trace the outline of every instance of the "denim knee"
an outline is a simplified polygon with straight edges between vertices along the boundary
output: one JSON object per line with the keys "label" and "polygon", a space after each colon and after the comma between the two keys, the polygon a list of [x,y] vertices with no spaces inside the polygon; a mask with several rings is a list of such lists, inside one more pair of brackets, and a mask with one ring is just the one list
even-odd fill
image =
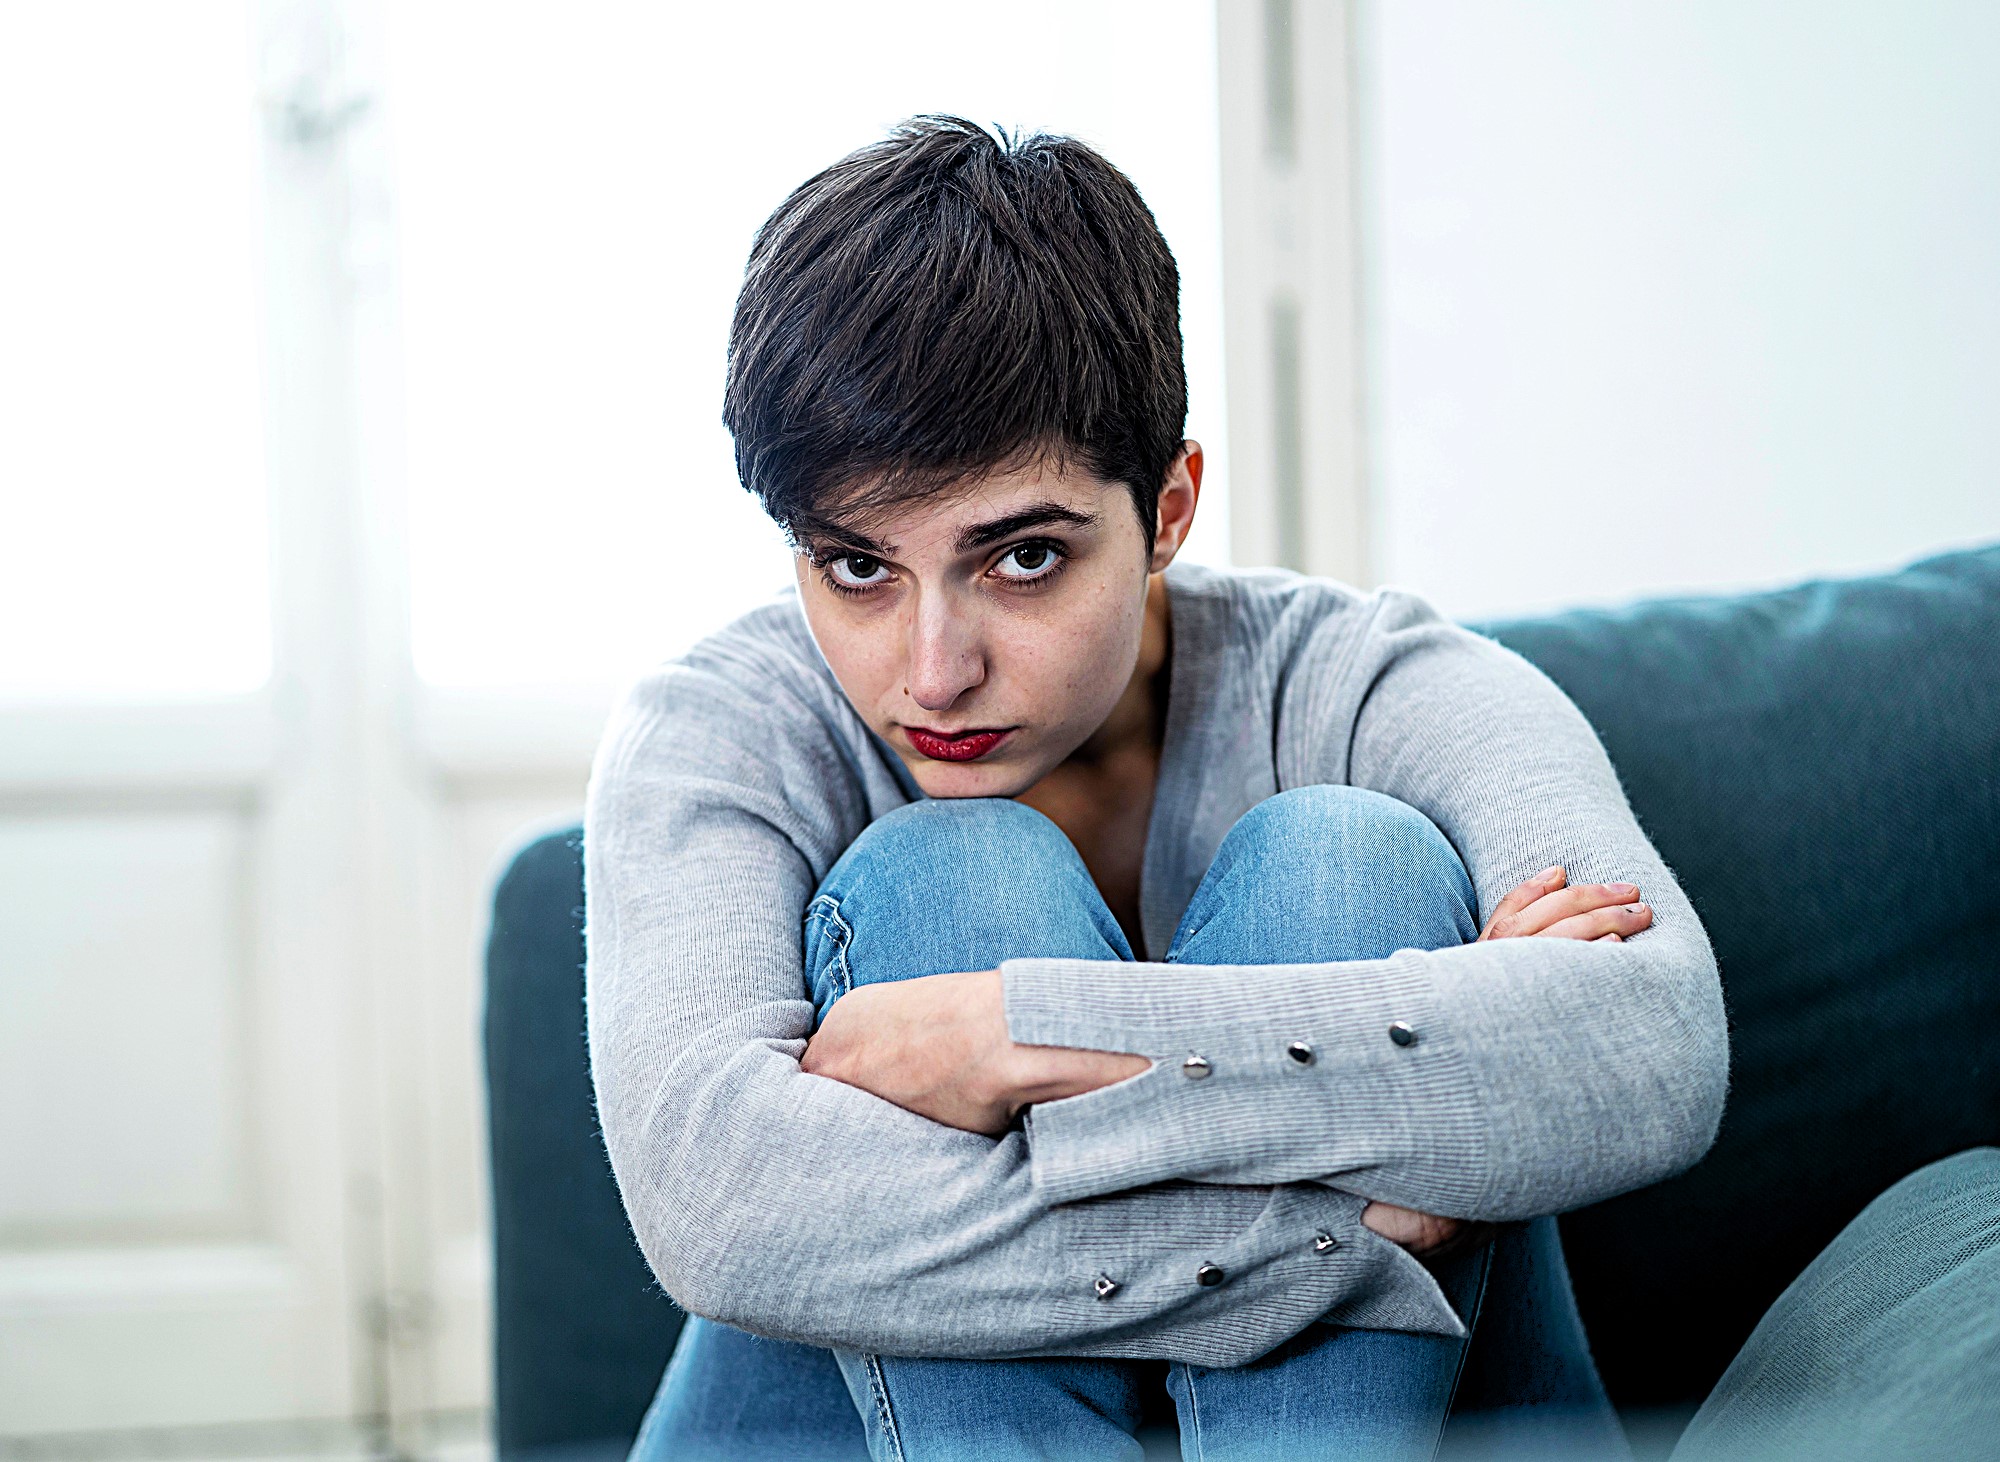
{"label": "denim knee", "polygon": [[947,972],[995,968],[1003,959],[1019,957],[1130,958],[1130,951],[1072,843],[1049,818],[1011,799],[927,799],[895,809],[868,826],[830,871],[805,913],[805,949],[808,980],[820,1014],[852,986]]}
{"label": "denim knee", "polygon": [[1477,935],[1475,896],[1465,866],[1441,830],[1419,810],[1384,794],[1349,786],[1318,785],[1287,790],[1261,802],[1239,819],[1222,843],[1184,921],[1169,958],[1206,963],[1298,963],[1383,957],[1401,948],[1440,948],[1468,941]]}
{"label": "denim knee", "polygon": [[967,874],[977,872],[978,884],[998,891],[1010,879],[1039,887],[1077,875],[1089,878],[1073,845],[1051,819],[1020,802],[1002,798],[940,798],[915,801],[893,810],[868,825],[843,854],[819,886],[815,901],[829,897],[843,901],[867,897],[876,913],[886,916],[917,915],[967,891]]}

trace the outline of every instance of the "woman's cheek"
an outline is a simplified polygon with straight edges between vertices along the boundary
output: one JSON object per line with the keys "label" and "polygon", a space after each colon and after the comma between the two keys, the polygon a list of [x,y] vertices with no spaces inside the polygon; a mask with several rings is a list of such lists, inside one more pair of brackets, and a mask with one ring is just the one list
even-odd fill
{"label": "woman's cheek", "polygon": [[837,682],[853,707],[880,732],[886,719],[890,718],[896,690],[900,682],[901,672],[893,657],[842,639],[828,637],[822,640],[828,651],[826,657]]}
{"label": "woman's cheek", "polygon": [[1110,714],[1126,690],[1138,656],[1141,621],[1114,610],[1093,626],[1091,636],[1074,663],[1072,696],[1080,713],[1089,721],[1084,734],[1093,733]]}

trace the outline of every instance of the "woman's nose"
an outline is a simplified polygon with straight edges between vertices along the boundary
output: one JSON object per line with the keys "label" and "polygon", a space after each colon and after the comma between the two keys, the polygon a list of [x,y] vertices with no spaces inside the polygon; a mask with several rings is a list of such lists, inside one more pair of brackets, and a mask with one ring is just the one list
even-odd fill
{"label": "woman's nose", "polygon": [[959,615],[921,605],[910,622],[907,688],[912,699],[927,712],[949,711],[963,695],[983,682],[986,673],[975,629]]}

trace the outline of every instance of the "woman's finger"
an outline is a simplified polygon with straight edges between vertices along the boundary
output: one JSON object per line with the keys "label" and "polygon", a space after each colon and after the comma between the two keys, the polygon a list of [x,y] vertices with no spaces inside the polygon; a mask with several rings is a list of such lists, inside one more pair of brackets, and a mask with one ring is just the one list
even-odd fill
{"label": "woman's finger", "polygon": [[1631,903],[1596,909],[1561,920],[1542,930],[1537,937],[1552,937],[1582,940],[1595,940],[1610,936],[1625,938],[1642,931],[1652,923],[1652,909],[1643,903]]}
{"label": "woman's finger", "polygon": [[1439,1216],[1378,1201],[1370,1202],[1362,1211],[1361,1222],[1368,1228],[1420,1257],[1432,1253],[1458,1235],[1465,1225],[1461,1220]]}
{"label": "woman's finger", "polygon": [[1436,1247],[1417,1256],[1427,1264],[1432,1264],[1456,1254],[1490,1241],[1495,1231],[1495,1225],[1487,1222],[1466,1221],[1461,1223],[1453,1234]]}
{"label": "woman's finger", "polygon": [[1543,933],[1559,921],[1602,907],[1633,902],[1639,894],[1635,885],[1622,883],[1573,885],[1543,896],[1503,921],[1496,921],[1492,938],[1526,937]]}
{"label": "woman's finger", "polygon": [[1563,887],[1567,872],[1559,865],[1548,868],[1518,886],[1500,901],[1480,936],[1482,940],[1493,937],[1495,928],[1504,920],[1512,918],[1540,898]]}

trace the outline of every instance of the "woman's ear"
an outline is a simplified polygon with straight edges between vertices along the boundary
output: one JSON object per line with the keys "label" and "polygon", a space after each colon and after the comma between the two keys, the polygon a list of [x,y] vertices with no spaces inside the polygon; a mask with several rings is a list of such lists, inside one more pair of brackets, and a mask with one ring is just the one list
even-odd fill
{"label": "woman's ear", "polygon": [[1200,492],[1204,461],[1200,443],[1187,439],[1165,473],[1157,508],[1155,541],[1149,567],[1151,572],[1160,572],[1170,564],[1185,541],[1193,522]]}

